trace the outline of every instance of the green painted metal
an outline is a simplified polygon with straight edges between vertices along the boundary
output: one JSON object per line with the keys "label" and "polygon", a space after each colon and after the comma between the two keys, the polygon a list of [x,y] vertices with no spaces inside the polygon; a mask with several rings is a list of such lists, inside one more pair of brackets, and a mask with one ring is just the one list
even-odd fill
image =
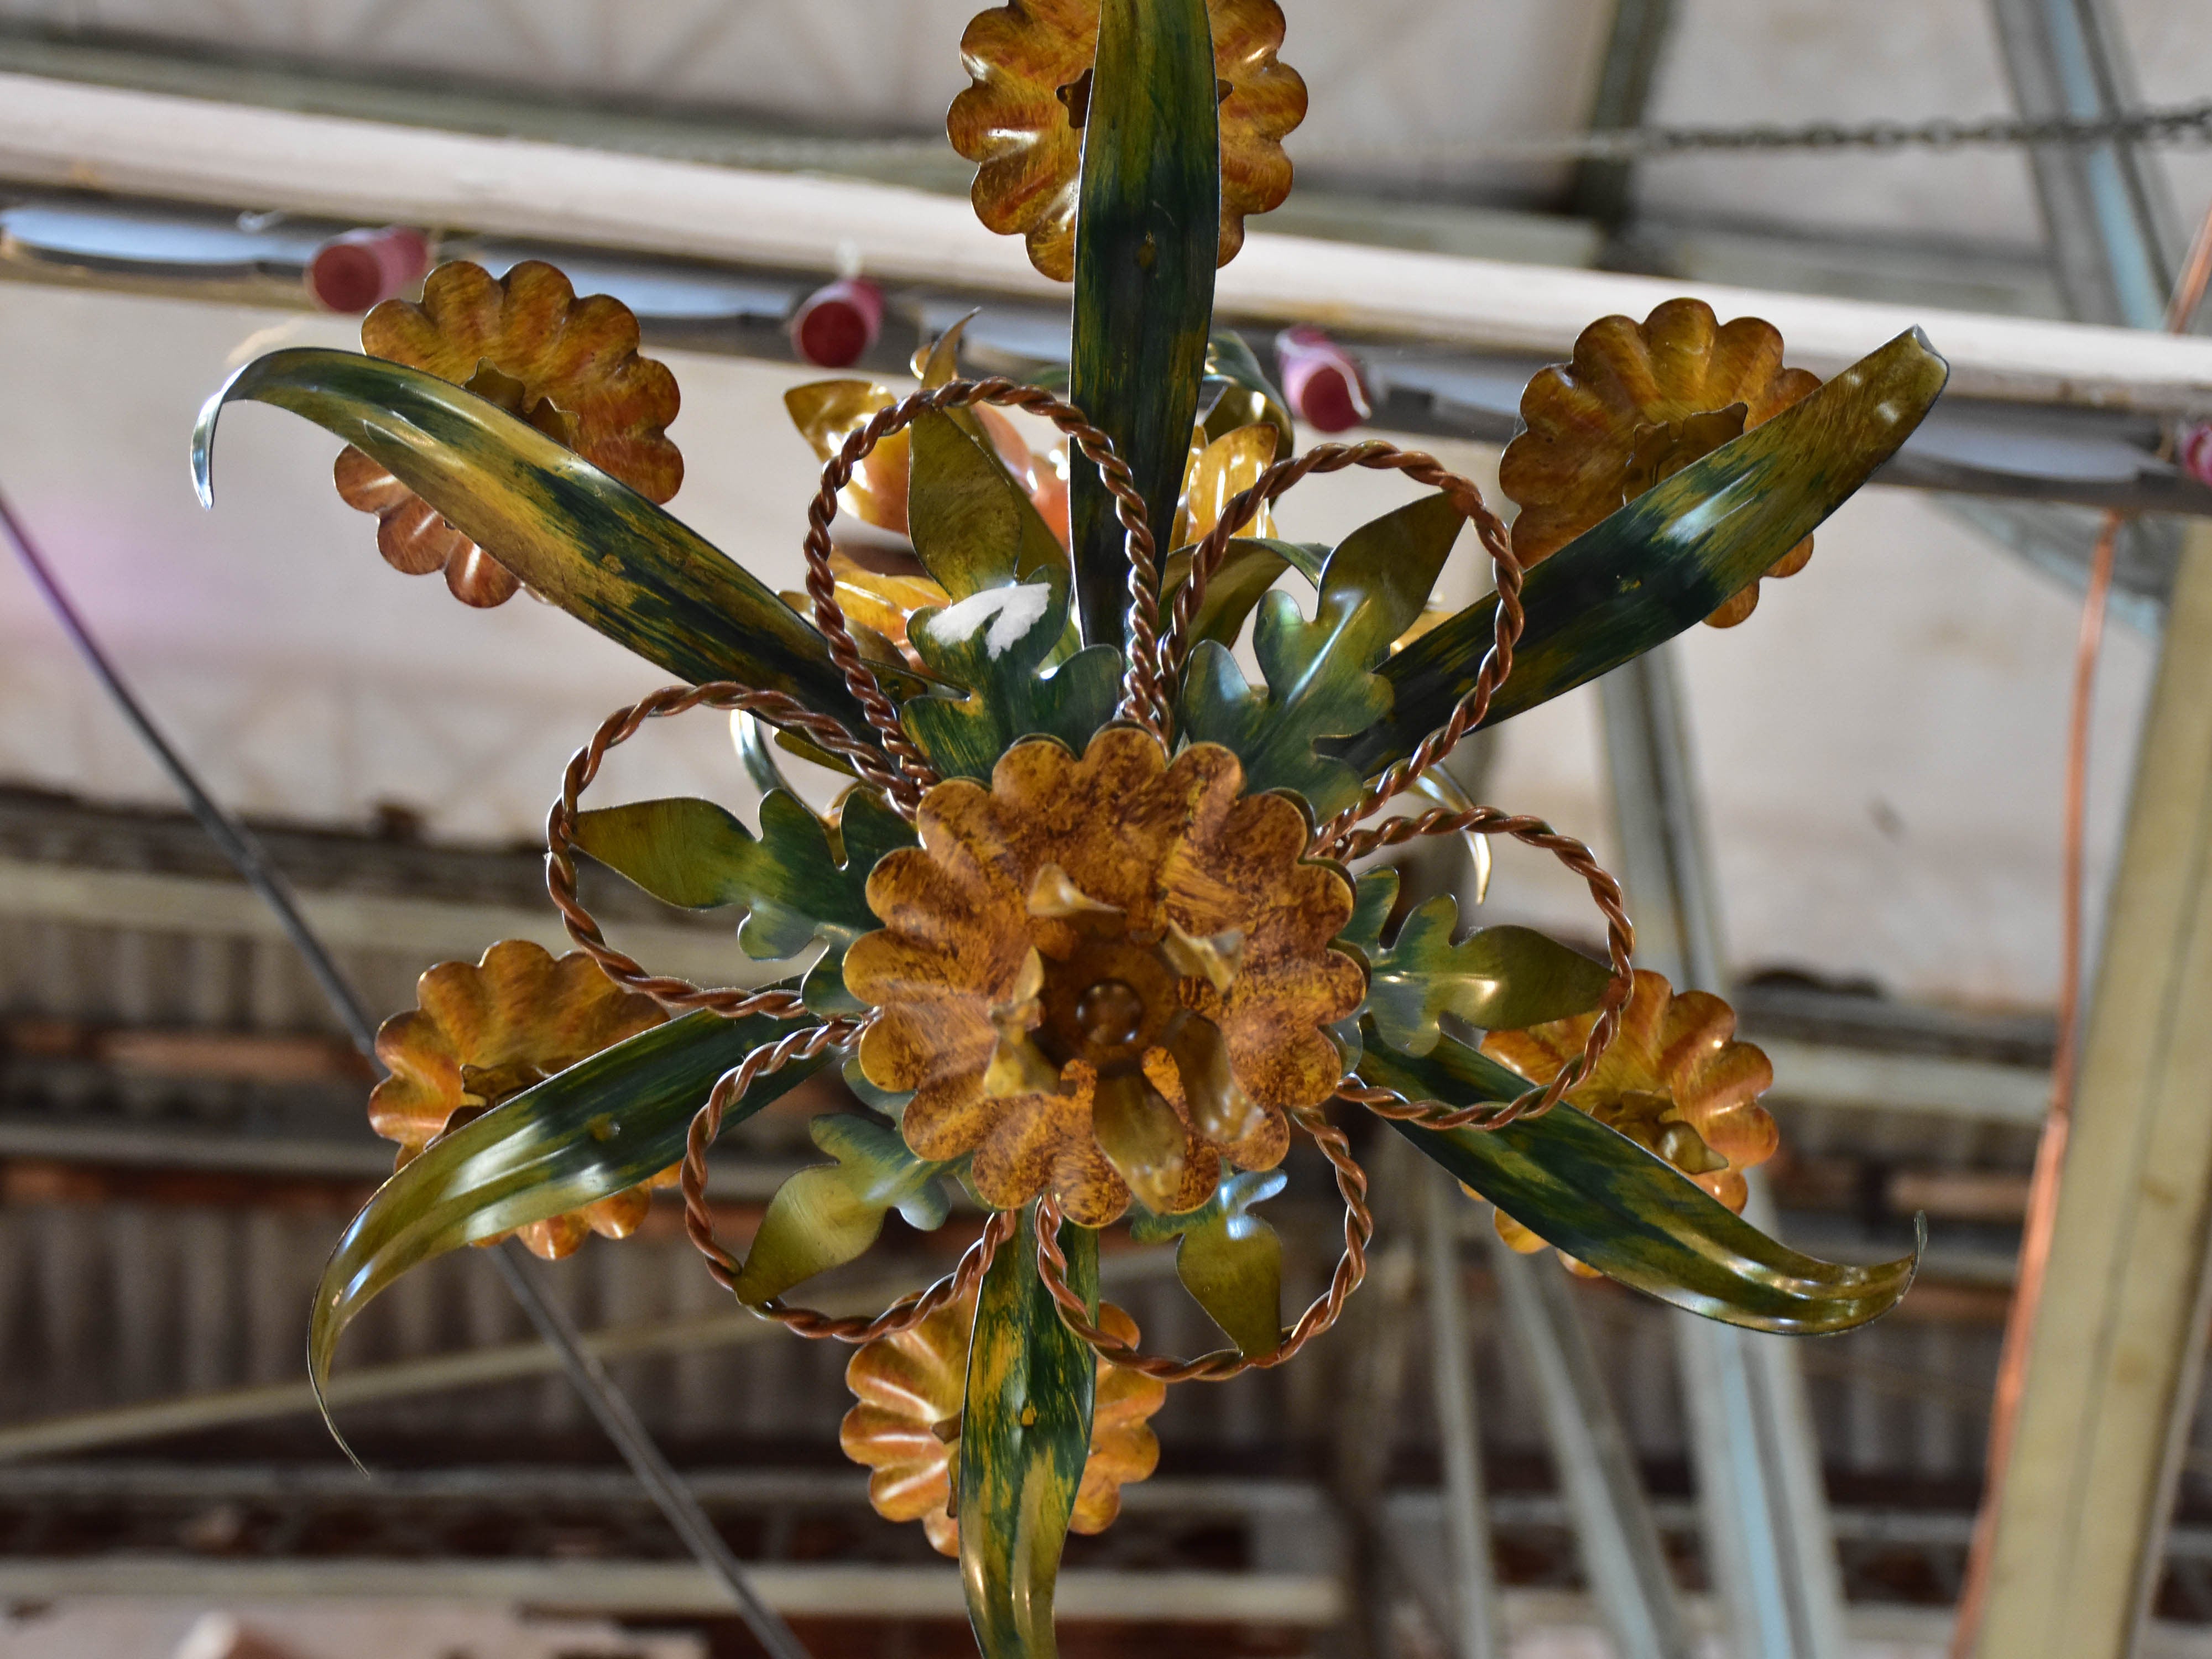
{"label": "green painted metal", "polygon": [[[1055,1659],[1052,1607],[1060,1559],[1089,1451],[1097,1359],[1090,1347],[1067,1329],[1038,1276],[1027,1215],[1012,1240],[999,1252],[981,1285],[971,1342],[957,1470],[960,1565],[971,1622],[983,1659]],[[1070,1285],[1085,1298],[1094,1320],[1097,1307],[1097,1237],[1091,1231],[1066,1223],[1060,1231]]]}
{"label": "green painted metal", "polygon": [[1358,798],[1361,776],[1344,763],[1316,752],[1321,740],[1357,734],[1389,714],[1393,693],[1376,672],[1389,656],[1391,644],[1417,619],[1464,520],[1448,497],[1439,493],[1416,501],[1356,530],[1331,554],[1322,573],[1316,616],[1307,622],[1291,595],[1273,592],[1261,599],[1252,633],[1254,651],[1264,677],[1264,688],[1251,687],[1228,648],[1215,641],[1201,641],[1191,654],[1178,708],[1189,738],[1221,744],[1240,756],[1249,789],[1288,788],[1301,793],[1318,816],[1325,818]]}
{"label": "green painted metal", "polygon": [[[1811,532],[1902,445],[1943,390],[1948,367],[1915,328],[1871,354],[1790,409],[1664,481],[1540,564],[1523,588],[1527,618],[1510,676],[1500,689],[1485,724],[1494,724],[1593,679],[1698,623]],[[1446,721],[1455,703],[1471,689],[1493,635],[1495,598],[1465,610],[1392,657],[1379,672],[1395,696],[1387,719],[1322,749],[1367,777],[1376,774]]]}
{"label": "green painted metal", "polygon": [[865,898],[867,878],[878,860],[891,849],[915,845],[914,831],[873,793],[858,790],[848,794],[836,825],[827,823],[795,797],[779,790],[763,797],[757,837],[726,809],[704,799],[672,797],[580,812],[574,838],[578,848],[666,903],[698,910],[738,905],[747,911],[737,940],[748,957],[775,960],[793,956],[822,938],[841,945],[878,925]]}
{"label": "green painted metal", "polygon": [[[1206,0],[1103,0],[1085,137],[1078,224],[1071,398],[1114,441],[1144,497],[1155,537],[1165,538],[1172,526],[1204,374],[1219,236],[1220,197],[1216,79]],[[1073,540],[1084,641],[1122,647],[1129,577],[1121,530],[1097,471],[1076,456],[1071,472]]]}
{"label": "green painted metal", "polygon": [[[1395,1121],[1392,1127],[1452,1175],[1553,1245],[1618,1281],[1691,1312],[1744,1328],[1798,1334],[1834,1333],[1863,1325],[1891,1309],[1911,1285],[1919,1254],[1867,1267],[1829,1263],[1789,1249],[1740,1218],[1661,1159],[1579,1110],[1562,1106],[1495,1130],[1433,1131]],[[1370,1022],[1359,1073],[1367,1083],[1454,1106],[1518,1097],[1527,1081],[1463,1044],[1444,1037],[1424,1060],[1395,1054],[1379,1043]]]}
{"label": "green painted metal", "polygon": [[[1187,635],[1191,645],[1208,639],[1232,647],[1251,611],[1285,569],[1295,569],[1317,588],[1330,550],[1324,544],[1297,544],[1272,538],[1232,538],[1194,617]],[[1190,550],[1178,550],[1187,566]]]}
{"label": "green painted metal", "polygon": [[694,683],[726,679],[793,696],[866,737],[869,729],[816,630],[763,584],[674,517],[521,420],[449,382],[397,363],[344,351],[300,347],[269,354],[244,367],[203,406],[193,439],[194,477],[204,504],[212,503],[211,451],[217,419],[226,404],[246,398],[290,410],[361,448],[494,556],[535,592],[672,674]]}
{"label": "green painted metal", "polygon": [[1133,1243],[1158,1243],[1176,1237],[1178,1278],[1193,1297],[1242,1352],[1255,1355],[1272,1352],[1281,1344],[1280,1313],[1283,1249],[1281,1239],[1270,1224],[1252,1212],[1253,1206],[1280,1193],[1288,1177],[1280,1170],[1229,1173],[1207,1203],[1187,1213],[1164,1216],[1133,1212],[1129,1232]]}
{"label": "green painted metal", "polygon": [[[454,1249],[623,1191],[680,1161],[690,1122],[718,1079],[753,1049],[795,1029],[790,1024],[757,1016],[733,1021],[702,1011],[640,1033],[517,1095],[433,1144],[382,1186],[341,1236],[319,1285],[310,1322],[309,1371],[319,1385],[327,1376],[342,1330],[370,1300],[406,1271]],[[742,1121],[804,1080],[826,1060],[817,1055],[763,1077],[726,1113],[725,1127]]]}
{"label": "green painted metal", "polygon": [[918,556],[955,603],[919,612],[909,621],[909,639],[932,675],[965,696],[932,693],[907,700],[901,718],[940,775],[988,779],[998,758],[1018,739],[1037,733],[1056,737],[1079,750],[1110,716],[1119,693],[1121,656],[1108,646],[1072,651],[1071,560],[1025,494],[993,454],[943,415],[932,415],[915,423],[908,523]]}
{"label": "green painted metal", "polygon": [[823,1272],[857,1259],[876,1241],[887,1213],[895,1208],[911,1226],[933,1231],[949,1213],[941,1179],[953,1166],[920,1159],[909,1151],[896,1128],[854,1114],[817,1116],[809,1126],[812,1140],[836,1162],[800,1170],[784,1182],[773,1198],[750,1246],[734,1290],[739,1301],[756,1305]]}
{"label": "green painted metal", "polygon": [[1510,925],[1479,930],[1455,945],[1452,937],[1459,921],[1457,900],[1443,895],[1421,903],[1406,918],[1391,945],[1372,956],[1368,1005],[1383,1043],[1412,1057],[1429,1054],[1441,1034],[1440,1018],[1448,1013],[1483,1030],[1520,1029],[1595,1009],[1609,981],[1608,968],[1533,929]]}

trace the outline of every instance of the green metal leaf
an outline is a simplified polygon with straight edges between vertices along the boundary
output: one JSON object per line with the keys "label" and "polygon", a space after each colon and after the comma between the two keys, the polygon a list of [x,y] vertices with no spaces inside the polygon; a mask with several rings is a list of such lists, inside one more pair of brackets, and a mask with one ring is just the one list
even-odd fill
{"label": "green metal leaf", "polygon": [[925,413],[912,425],[908,523],[917,558],[956,602],[983,591],[1021,583],[1049,582],[1064,605],[1070,569],[1069,556],[1017,482],[993,453],[944,413]]}
{"label": "green metal leaf", "polygon": [[[1886,1313],[1905,1293],[1917,1266],[1919,1254],[1868,1267],[1829,1263],[1789,1249],[1740,1218],[1663,1161],[1581,1111],[1565,1106],[1492,1131],[1462,1129],[1441,1133],[1394,1121],[1392,1126],[1452,1175],[1547,1242],[1609,1277],[1680,1308],[1744,1328],[1789,1334],[1824,1334],[1854,1328]],[[1518,1097],[1528,1082],[1449,1036],[1425,1059],[1394,1054],[1370,1041],[1359,1071],[1366,1083],[1455,1106]]]}
{"label": "green metal leaf", "polygon": [[[1205,369],[1220,228],[1218,96],[1206,0],[1103,0],[1085,131],[1077,238],[1071,396],[1131,468],[1156,537],[1170,534]],[[1122,648],[1128,579],[1121,530],[1095,467],[1072,456],[1072,526],[1083,640]]]}
{"label": "green metal leaf", "polygon": [[1381,933],[1397,900],[1401,878],[1398,870],[1388,866],[1369,870],[1354,881],[1355,902],[1352,916],[1334,945],[1355,948],[1370,963],[1381,949]]}
{"label": "green metal leaf", "polygon": [[915,845],[913,830],[872,792],[848,792],[836,824],[827,823],[794,796],[779,790],[762,798],[758,838],[726,809],[702,799],[674,798],[629,804],[579,813],[574,840],[581,849],[665,902],[691,909],[742,905],[748,912],[737,936],[741,948],[756,960],[791,957],[820,938],[842,945],[879,925],[866,900],[866,882],[875,864],[891,849]]}
{"label": "green metal leaf", "polygon": [[1072,646],[1069,557],[1025,495],[992,454],[943,416],[927,416],[915,424],[908,520],[918,556],[955,603],[919,612],[908,623],[908,638],[932,675],[968,696],[928,695],[910,699],[902,707],[902,720],[941,775],[988,779],[996,761],[1015,740],[1035,734],[1054,735],[1079,750],[1111,714],[1119,693],[1120,653],[1101,646],[1060,660]]}
{"label": "green metal leaf", "polygon": [[1439,1018],[1448,1013],[1484,1030],[1516,1030],[1596,1008],[1610,980],[1607,968],[1532,929],[1510,925],[1480,930],[1455,945],[1451,939],[1458,921],[1457,901],[1442,895],[1420,904],[1407,916],[1390,947],[1372,957],[1368,1006],[1382,1042],[1416,1058],[1431,1053],[1440,1037]]}
{"label": "green metal leaf", "polygon": [[[1194,617],[1188,635],[1192,646],[1208,639],[1232,647],[1252,609],[1286,569],[1295,568],[1317,588],[1329,550],[1325,545],[1292,543],[1274,538],[1233,537]],[[1190,550],[1181,550],[1177,555],[1187,569]],[[1176,565],[1172,558],[1169,568],[1172,579]]]}
{"label": "green metal leaf", "polygon": [[1288,788],[1304,795],[1318,817],[1326,817],[1357,799],[1362,776],[1344,763],[1316,753],[1317,740],[1358,733],[1382,719],[1391,709],[1391,688],[1374,671],[1389,657],[1389,647],[1416,619],[1464,520],[1446,495],[1436,493],[1356,530],[1330,556],[1322,576],[1316,619],[1307,623],[1290,594],[1271,593],[1261,599],[1252,639],[1267,690],[1251,688],[1228,649],[1212,640],[1199,644],[1190,659],[1179,708],[1190,738],[1222,744],[1240,756],[1250,789]]}
{"label": "green metal leaf", "polygon": [[[1949,370],[1916,329],[1869,355],[1792,407],[1660,483],[1548,558],[1529,574],[1523,591],[1527,620],[1512,667],[1484,723],[1492,726],[1595,678],[1699,622],[1812,532],[1902,445],[1941,393]],[[1371,727],[1322,747],[1364,777],[1375,775],[1445,722],[1455,703],[1471,689],[1494,631],[1494,596],[1455,615],[1391,658],[1379,672],[1395,696],[1389,714]]]}
{"label": "green metal leaf", "polygon": [[895,1208],[918,1230],[935,1231],[949,1212],[938,1180],[952,1166],[915,1158],[897,1130],[853,1114],[818,1116],[809,1125],[811,1139],[836,1162],[800,1170],[781,1183],[769,1206],[733,1291],[739,1301],[756,1305],[827,1269],[854,1261],[875,1243],[887,1212]]}
{"label": "green metal leaf", "polygon": [[[1089,1449],[1097,1367],[1092,1350],[1067,1329],[1038,1276],[1027,1216],[1013,1240],[998,1253],[981,1285],[971,1343],[957,1468],[960,1566],[970,1619],[983,1659],[1055,1659],[1052,1607],[1059,1563]],[[1068,1263],[1067,1279],[1097,1317],[1097,1255],[1095,1232],[1066,1223],[1059,1234]]]}
{"label": "green metal leaf", "polygon": [[1264,422],[1273,425],[1278,434],[1274,459],[1287,459],[1295,450],[1296,428],[1287,404],[1241,335],[1225,330],[1210,336],[1206,354],[1204,387],[1215,395],[1204,420],[1205,436],[1210,441],[1241,427]]}
{"label": "green metal leaf", "polygon": [[[757,1047],[794,1028],[762,1016],[733,1021],[702,1011],[640,1033],[515,1096],[435,1142],[380,1187],[343,1234],[324,1272],[313,1309],[309,1343],[310,1373],[319,1384],[326,1377],[340,1334],[367,1303],[407,1270],[460,1247],[622,1192],[681,1160],[689,1125],[717,1079]],[[799,1084],[826,1061],[826,1055],[794,1062],[760,1079],[726,1115],[725,1127],[741,1121]]]}
{"label": "green metal leaf", "polygon": [[247,398],[291,410],[363,450],[507,567],[536,593],[676,676],[694,682],[728,679],[794,696],[865,737],[869,730],[817,632],[775,593],[679,520],[523,421],[449,382],[394,362],[344,351],[300,347],[270,353],[242,368],[203,406],[193,439],[194,477],[203,504],[212,504],[211,449],[217,418],[228,403]]}
{"label": "green metal leaf", "polygon": [[1265,1220],[1249,1212],[1252,1206],[1279,1194],[1287,1182],[1285,1173],[1279,1170],[1232,1173],[1224,1178],[1208,1203],[1188,1213],[1161,1216],[1140,1211],[1133,1212],[1130,1229],[1133,1243],[1155,1243],[1177,1237],[1177,1274],[1187,1290],[1243,1353],[1255,1355],[1274,1352],[1281,1340],[1280,1300],[1283,1248],[1280,1237]]}
{"label": "green metal leaf", "polygon": [[1048,591],[1042,584],[989,589],[953,606],[919,612],[909,621],[909,640],[931,671],[943,678],[975,687],[965,699],[926,695],[902,704],[900,719],[940,775],[988,780],[999,757],[1018,738],[1040,734],[1058,738],[1079,752],[1112,714],[1121,690],[1121,653],[1109,646],[1087,647],[1054,670],[1045,665],[1062,637],[1067,611],[1051,605]]}

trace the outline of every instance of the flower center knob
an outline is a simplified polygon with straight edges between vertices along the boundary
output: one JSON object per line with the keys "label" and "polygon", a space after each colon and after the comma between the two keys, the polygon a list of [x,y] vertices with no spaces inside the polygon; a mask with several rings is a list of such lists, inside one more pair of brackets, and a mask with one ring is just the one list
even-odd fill
{"label": "flower center knob", "polygon": [[1076,1021],[1087,1042],[1100,1048],[1115,1048],[1131,1042],[1142,1027],[1146,1012],[1144,1000],[1137,989],[1122,979],[1109,978],[1099,981],[1084,991],[1075,1010]]}

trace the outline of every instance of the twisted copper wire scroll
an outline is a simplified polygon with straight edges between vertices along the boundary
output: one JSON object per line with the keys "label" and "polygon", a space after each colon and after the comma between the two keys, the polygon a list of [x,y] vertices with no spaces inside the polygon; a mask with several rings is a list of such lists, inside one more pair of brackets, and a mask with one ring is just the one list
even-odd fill
{"label": "twisted copper wire scroll", "polygon": [[[706,1194],[706,1152],[719,1135],[726,1109],[758,1080],[790,1063],[852,1041],[865,1029],[865,1021],[840,1017],[757,1048],[718,1080],[689,1127],[680,1176],[687,1234],[718,1283],[734,1295],[744,1264],[718,1241]],[[899,1299],[873,1318],[834,1316],[774,1299],[744,1305],[805,1337],[857,1345],[910,1328],[942,1306],[967,1296],[980,1282],[1000,1245],[1012,1237],[1019,1218],[1015,1211],[994,1212],[978,1239],[964,1252],[953,1273]]]}
{"label": "twisted copper wire scroll", "polygon": [[1609,977],[1595,1019],[1581,1052],[1544,1087],[1532,1090],[1508,1103],[1485,1102],[1456,1109],[1438,1103],[1413,1103],[1395,1091],[1370,1086],[1354,1076],[1338,1090],[1340,1097],[1366,1106],[1378,1115],[1440,1131],[1466,1127],[1490,1130],[1548,1111],[1590,1073],[1615,1035],[1633,986],[1633,927],[1626,913],[1620,883],[1601,866],[1585,844],[1556,832],[1541,818],[1505,814],[1493,808],[1478,807],[1455,812],[1435,809],[1411,817],[1395,817],[1351,835],[1345,842],[1346,858],[1355,858],[1419,837],[1465,833],[1509,836],[1553,854],[1568,868],[1582,877],[1607,921]]}
{"label": "twisted copper wire scroll", "polygon": [[859,464],[884,438],[903,429],[924,414],[984,404],[1019,409],[1051,421],[1097,469],[1115,502],[1131,568],[1127,665],[1118,717],[1133,720],[1164,743],[1167,738],[1168,702],[1158,669],[1158,549],[1141,494],[1108,434],[1091,423],[1080,410],[1043,388],[996,377],[975,381],[957,380],[918,392],[878,412],[851,434],[823,468],[821,487],[809,509],[809,529],[804,545],[814,622],[828,643],[830,653],[902,776],[891,798],[896,807],[910,821],[921,793],[938,781],[937,774],[911,740],[877,676],[862,659],[835,597],[830,526],[837,510],[837,497]]}
{"label": "twisted copper wire scroll", "polygon": [[[1100,471],[1124,530],[1130,567],[1127,662],[1117,718],[1139,724],[1165,746],[1174,740],[1170,688],[1188,653],[1188,631],[1231,539],[1259,510],[1307,476],[1357,467],[1396,471],[1445,492],[1475,528],[1493,567],[1498,604],[1492,644],[1449,718],[1313,836],[1310,855],[1351,861],[1418,836],[1464,833],[1509,836],[1553,854],[1583,878],[1607,923],[1610,981],[1583,1051],[1546,1086],[1509,1101],[1453,1109],[1346,1077],[1337,1096],[1429,1129],[1493,1128],[1549,1110],[1588,1074],[1613,1039],[1632,987],[1632,934],[1618,885],[1583,845],[1539,820],[1486,807],[1429,812],[1358,827],[1449,753],[1486,717],[1524,624],[1522,566],[1476,484],[1426,454],[1381,441],[1319,447],[1270,467],[1235,498],[1194,553],[1190,574],[1176,594],[1164,640],[1159,635],[1158,550],[1141,497],[1109,438],[1053,392],[997,377],[927,388],[875,414],[824,466],[804,548],[815,623],[883,747],[858,743],[841,724],[783,696],[728,684],[669,688],[611,716],[568,766],[562,794],[548,817],[548,887],[571,935],[613,979],[672,1008],[708,1008],[731,1018],[757,1012],[792,1019],[806,1012],[794,992],[704,991],[683,980],[652,975],[610,945],[576,896],[573,843],[578,799],[611,750],[650,720],[701,705],[742,709],[799,732],[851,763],[909,822],[938,775],[916,747],[844,622],[830,562],[838,494],[875,445],[927,413],[987,403],[1025,410],[1053,422]],[[1326,1289],[1267,1354],[1220,1350],[1186,1360],[1144,1354],[1099,1328],[1066,1280],[1058,1204],[1048,1192],[1036,1200],[1033,1223],[1039,1275],[1068,1328],[1107,1359],[1165,1382],[1216,1381],[1284,1363],[1334,1322],[1363,1279],[1374,1220],[1365,1201],[1367,1182],[1343,1133],[1310,1109],[1292,1114],[1331,1164],[1346,1206],[1345,1249]],[[856,1038],[865,1022],[837,1018],[763,1044],[718,1080],[689,1129],[681,1177],[688,1233],[718,1281],[733,1291],[744,1265],[718,1242],[705,1195],[705,1158],[729,1106],[763,1075]],[[972,1291],[1018,1224],[1018,1211],[996,1212],[952,1273],[869,1319],[838,1318],[770,1299],[754,1310],[805,1336],[860,1343],[903,1330]]]}
{"label": "twisted copper wire scroll", "polygon": [[1219,520],[1194,551],[1189,575],[1176,593],[1158,672],[1164,682],[1173,684],[1188,652],[1188,630],[1231,541],[1258,512],[1307,476],[1356,467],[1395,471],[1443,491],[1474,526],[1492,563],[1499,602],[1492,646],[1480,666],[1474,685],[1455,706],[1444,725],[1425,736],[1412,753],[1388,768],[1352,805],[1346,807],[1316,834],[1312,848],[1316,855],[1328,857],[1354,826],[1409,787],[1414,780],[1447,756],[1485,717],[1496,690],[1510,672],[1513,649],[1526,621],[1520,598],[1524,573],[1502,521],[1489,509],[1478,486],[1425,453],[1376,440],[1355,445],[1326,444],[1270,465],[1253,484],[1228,501]]}
{"label": "twisted copper wire scroll", "polygon": [[1315,1108],[1291,1113],[1332,1164],[1346,1208],[1343,1253],[1324,1291],[1309,1306],[1273,1352],[1255,1356],[1224,1348],[1188,1360],[1146,1354],[1106,1333],[1091,1320],[1086,1302],[1067,1284],[1066,1259],[1056,1238],[1062,1216],[1049,1192],[1036,1200],[1033,1224],[1039,1278],[1070,1330],[1109,1361],[1170,1383],[1188,1381],[1220,1382],[1252,1369],[1269,1369],[1288,1361],[1313,1338],[1331,1328],[1366,1274],[1366,1249],[1374,1233],[1373,1216],[1365,1201],[1368,1182],[1364,1169],[1351,1157],[1348,1138]]}
{"label": "twisted copper wire scroll", "polygon": [[674,1011],[706,1010],[732,1019],[761,1014],[778,1018],[796,1018],[807,1012],[799,994],[787,989],[703,989],[679,977],[650,974],[634,958],[608,945],[599,925],[578,896],[574,844],[579,798],[596,777],[609,750],[629,740],[649,720],[671,716],[699,706],[752,713],[778,726],[799,731],[825,748],[860,763],[875,751],[851,737],[839,723],[781,693],[757,690],[726,681],[666,687],[607,716],[585,746],[574,752],[564,771],[562,793],[548,814],[547,890],[572,940],[597,963],[610,979]]}

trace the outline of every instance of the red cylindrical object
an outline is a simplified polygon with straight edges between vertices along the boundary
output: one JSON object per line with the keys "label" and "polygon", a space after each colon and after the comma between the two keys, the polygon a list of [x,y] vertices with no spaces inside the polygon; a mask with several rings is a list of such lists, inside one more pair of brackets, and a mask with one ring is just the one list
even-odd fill
{"label": "red cylindrical object", "polygon": [[348,232],[323,243],[311,258],[305,273],[306,284],[316,301],[328,311],[355,314],[366,313],[382,301],[403,295],[423,279],[431,267],[431,247],[427,234],[416,228],[398,225]]}
{"label": "red cylindrical object", "polygon": [[2212,486],[2212,423],[2197,425],[2183,433],[2178,449],[2179,459],[2185,471],[2208,486]]}
{"label": "red cylindrical object", "polygon": [[1275,343],[1285,395],[1296,416],[1319,432],[1334,434],[1356,427],[1373,412],[1356,360],[1317,327],[1299,324],[1279,332]]}
{"label": "red cylindrical object", "polygon": [[855,362],[874,344],[881,328],[884,300],[876,285],[861,278],[842,278],[818,289],[803,301],[791,318],[790,333],[794,349],[801,358],[818,367],[840,369]]}

